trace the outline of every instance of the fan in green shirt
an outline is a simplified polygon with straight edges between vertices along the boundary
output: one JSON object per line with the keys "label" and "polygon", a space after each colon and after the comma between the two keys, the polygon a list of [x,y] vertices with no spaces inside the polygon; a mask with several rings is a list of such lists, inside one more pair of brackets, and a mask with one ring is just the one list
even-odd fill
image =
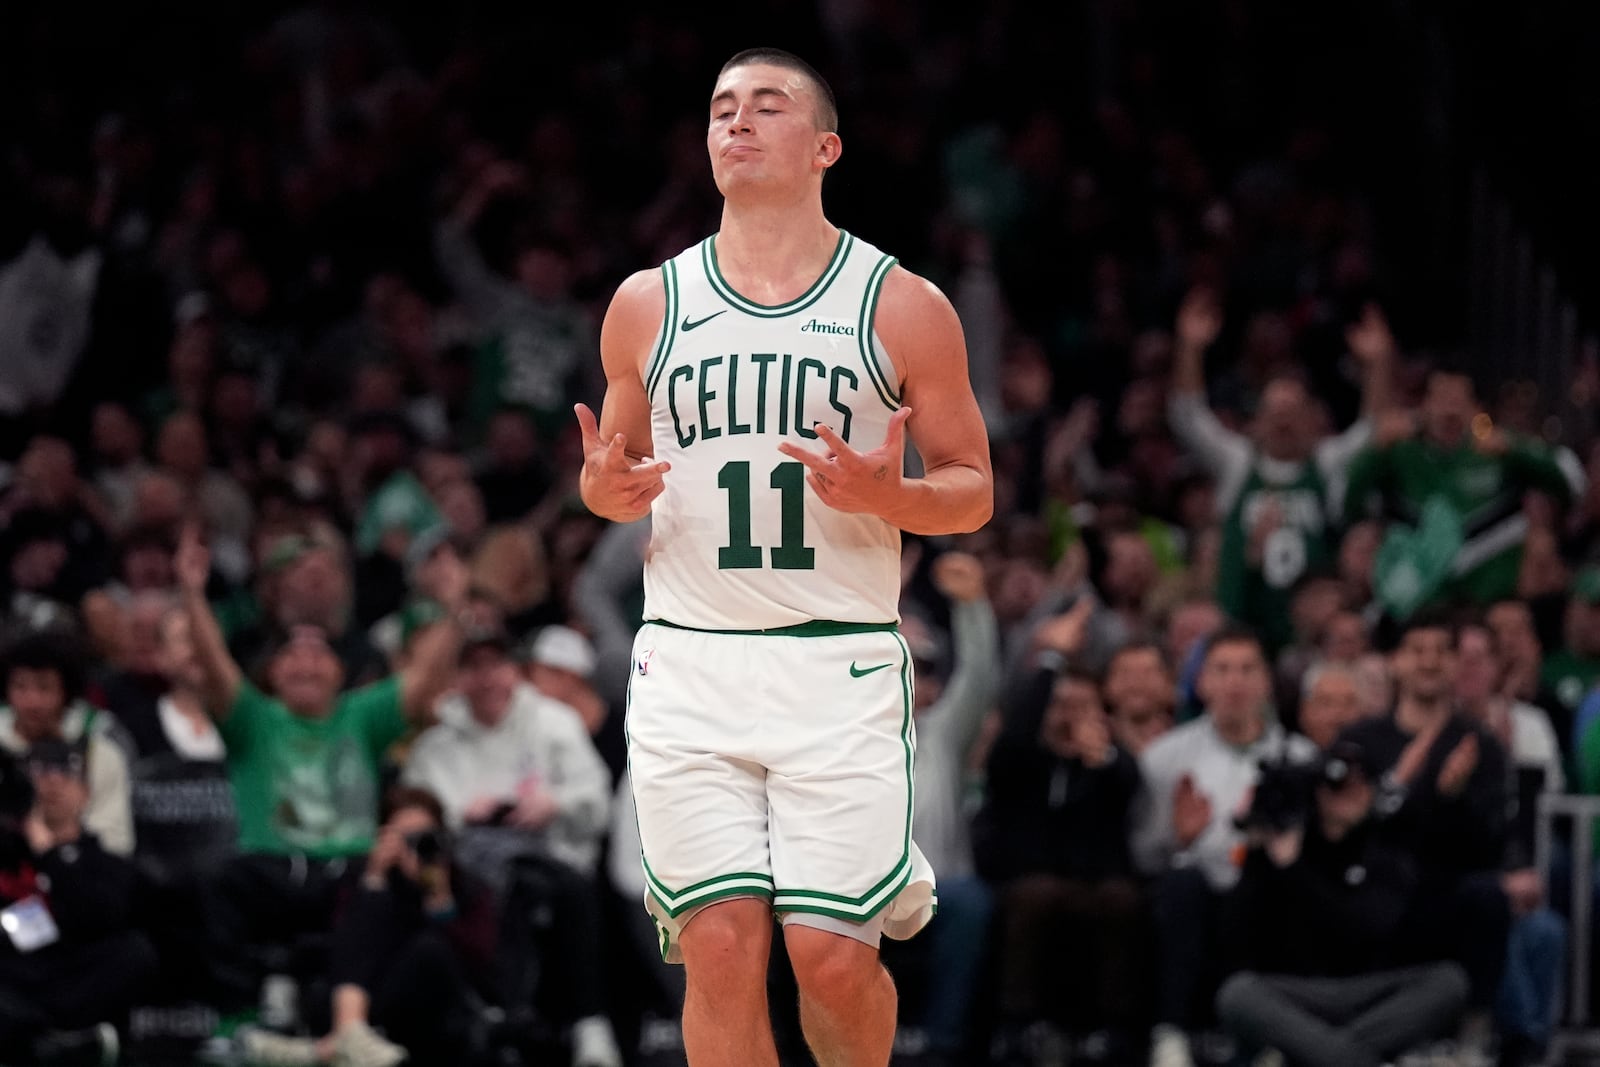
{"label": "fan in green shirt", "polygon": [[[193,527],[185,530],[175,563],[197,656],[206,678],[205,701],[224,739],[239,816],[241,851],[329,859],[368,852],[378,825],[380,772],[386,751],[413,725],[425,725],[453,674],[459,637],[454,623],[430,625],[417,632],[401,671],[371,685],[342,693],[343,669],[324,632],[313,626],[294,627],[266,662],[269,695],[247,681],[230,654],[204,594],[210,556]],[[436,595],[445,606],[459,605],[465,599],[467,580],[464,566]]]}
{"label": "fan in green shirt", "polygon": [[1428,381],[1415,437],[1376,444],[1359,454],[1350,465],[1345,520],[1354,523],[1378,511],[1391,523],[1378,559],[1377,594],[1398,618],[1429,604],[1458,601],[1482,605],[1514,595],[1528,521],[1522,510],[1523,495],[1532,489],[1547,493],[1561,506],[1572,500],[1583,478],[1580,470],[1542,442],[1511,438],[1481,415],[1471,379],[1461,374],[1435,370]]}

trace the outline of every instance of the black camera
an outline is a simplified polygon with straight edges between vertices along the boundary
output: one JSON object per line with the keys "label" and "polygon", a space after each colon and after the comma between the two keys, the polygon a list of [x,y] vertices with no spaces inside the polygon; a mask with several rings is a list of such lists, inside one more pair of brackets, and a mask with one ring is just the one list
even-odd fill
{"label": "black camera", "polygon": [[420,864],[427,866],[436,864],[443,858],[445,851],[445,843],[443,833],[435,828],[407,834],[404,841],[417,857]]}
{"label": "black camera", "polygon": [[1260,774],[1249,809],[1234,819],[1235,828],[1244,831],[1287,832],[1303,826],[1311,813],[1315,787],[1322,779],[1322,767],[1315,763],[1304,763],[1281,758],[1260,763]]}

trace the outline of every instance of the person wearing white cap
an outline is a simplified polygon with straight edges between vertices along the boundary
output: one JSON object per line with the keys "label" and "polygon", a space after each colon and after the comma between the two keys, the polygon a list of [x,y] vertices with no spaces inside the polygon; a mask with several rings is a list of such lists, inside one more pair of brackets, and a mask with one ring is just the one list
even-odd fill
{"label": "person wearing white cap", "polygon": [[527,647],[524,657],[524,667],[529,682],[543,694],[567,704],[577,710],[614,781],[620,778],[627,763],[626,738],[622,720],[623,703],[609,698],[602,688],[604,671],[600,654],[595,644],[585,633],[564,625],[552,625],[542,628]]}

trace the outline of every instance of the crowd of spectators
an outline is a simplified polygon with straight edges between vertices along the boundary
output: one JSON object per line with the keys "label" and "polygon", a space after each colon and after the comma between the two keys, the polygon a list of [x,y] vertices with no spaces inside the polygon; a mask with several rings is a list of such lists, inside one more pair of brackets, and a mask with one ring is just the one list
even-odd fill
{"label": "crowd of spectators", "polygon": [[[412,1062],[680,1063],[681,973],[660,963],[643,893],[622,736],[647,522],[607,526],[578,503],[574,402],[598,400],[598,317],[618,281],[712,232],[718,216],[697,107],[723,57],[754,42],[650,6],[408,15],[328,0],[293,9],[200,13],[175,38],[134,8],[75,23],[61,10],[20,11],[0,205],[0,1057],[97,1063],[115,1053],[369,1067]],[[918,665],[917,836],[940,876],[940,915],[923,937],[884,950],[903,995],[899,1055],[909,1064],[1218,1063],[1275,1052],[1298,1064],[1378,1065],[1429,1048],[1460,1063],[1538,1063],[1553,1034],[1569,939],[1557,878],[1533,865],[1534,809],[1543,791],[1600,790],[1600,448],[1589,438],[1600,377],[1589,363],[1559,407],[1513,389],[1481,397],[1404,283],[1404,168],[1362,166],[1371,98],[1331,92],[1341,37],[1301,63],[1273,4],[1082,4],[1057,41],[1012,4],[956,13],[830,1],[767,4],[758,36],[816,59],[839,93],[846,153],[826,192],[831,215],[942,285],[959,309],[996,464],[996,519],[975,535],[905,542],[903,631]],[[774,995],[780,1033],[798,1051],[791,998]]]}

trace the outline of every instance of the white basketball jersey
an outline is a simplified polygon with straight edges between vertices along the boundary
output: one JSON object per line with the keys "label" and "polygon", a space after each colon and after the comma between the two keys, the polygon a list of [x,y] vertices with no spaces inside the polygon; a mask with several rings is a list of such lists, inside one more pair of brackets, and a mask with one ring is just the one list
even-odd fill
{"label": "white basketball jersey", "polygon": [[884,440],[890,414],[899,407],[899,379],[873,333],[873,316],[882,282],[896,260],[842,231],[833,258],[812,287],[795,300],[774,307],[757,304],[736,293],[718,271],[713,236],[662,265],[667,309],[644,380],[651,403],[654,457],[671,463],[664,490],[652,506],[652,535],[644,567],[646,619],[709,630],[775,629],[816,621],[886,623],[898,621],[900,533],[876,516],[840,513],[821,502],[805,480],[806,468],[777,450],[781,440],[824,452],[812,425],[824,422],[859,452],[877,448]]}

